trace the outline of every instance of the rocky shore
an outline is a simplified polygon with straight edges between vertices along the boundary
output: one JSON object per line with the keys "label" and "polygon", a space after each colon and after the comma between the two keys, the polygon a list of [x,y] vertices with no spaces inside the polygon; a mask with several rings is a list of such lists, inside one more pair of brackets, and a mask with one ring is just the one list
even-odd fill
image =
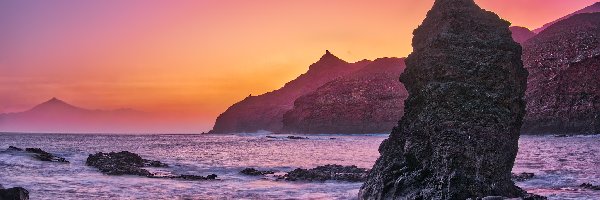
{"label": "rocky shore", "polygon": [[288,181],[323,181],[332,180],[354,182],[363,182],[366,178],[366,176],[369,171],[368,169],[360,168],[353,166],[329,165],[323,165],[325,166],[320,166],[310,169],[306,169],[298,168],[278,178]]}

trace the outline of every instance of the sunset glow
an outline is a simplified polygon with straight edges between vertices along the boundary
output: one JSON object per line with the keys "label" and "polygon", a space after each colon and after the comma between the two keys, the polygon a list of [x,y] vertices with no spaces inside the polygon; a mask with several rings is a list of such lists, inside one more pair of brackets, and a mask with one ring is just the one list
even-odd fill
{"label": "sunset glow", "polygon": [[[3,0],[0,4],[0,113],[24,111],[55,96],[75,105],[91,109],[107,109],[130,108],[153,113],[169,121],[179,121],[178,125],[192,131],[200,132],[209,130],[218,114],[250,94],[256,95],[274,90],[301,74],[328,49],[337,56],[348,61],[386,57],[406,57],[411,51],[412,32],[422,21],[434,1],[410,0],[353,1],[346,0],[309,0],[295,1],[263,0],[137,1],[78,1],[74,0],[42,1]],[[477,0],[480,6],[496,13],[513,24],[533,29],[596,2],[598,0]]]}

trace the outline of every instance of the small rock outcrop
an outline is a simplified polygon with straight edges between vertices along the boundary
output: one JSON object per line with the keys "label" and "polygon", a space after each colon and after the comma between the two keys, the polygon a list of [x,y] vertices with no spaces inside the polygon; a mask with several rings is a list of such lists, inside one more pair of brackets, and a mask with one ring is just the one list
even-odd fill
{"label": "small rock outcrop", "polygon": [[239,172],[242,174],[252,176],[260,176],[269,174],[273,174],[276,172],[267,170],[264,171],[258,170],[254,168],[246,168],[243,170]]}
{"label": "small rock outcrop", "polygon": [[34,158],[41,161],[55,162],[64,163],[69,163],[69,161],[62,157],[56,156],[52,154],[42,150],[39,148],[27,148],[24,150],[21,148],[15,147],[10,145],[6,151],[9,152],[24,152],[29,154]]}
{"label": "small rock outcrop", "polygon": [[408,93],[398,79],[405,67],[403,58],[379,58],[358,71],[330,82],[320,87],[315,91],[301,97],[294,102],[294,108],[286,113],[283,118],[284,131],[294,133],[348,133],[352,134],[369,133],[382,133],[391,131],[403,114],[403,105]]}
{"label": "small rock outcrop", "polygon": [[212,174],[207,176],[189,175],[164,175],[154,174],[143,167],[150,167],[165,168],[169,167],[168,165],[159,161],[150,160],[144,159],[137,154],[126,151],[121,152],[115,152],[105,153],[101,152],[89,155],[86,161],[86,165],[94,167],[98,169],[103,173],[109,175],[132,175],[143,176],[151,178],[162,178],[188,180],[213,180],[217,178],[217,174]]}
{"label": "small rock outcrop", "polygon": [[523,44],[530,39],[536,35],[535,33],[527,28],[518,26],[513,26],[509,28],[512,34],[512,39],[513,37],[514,41],[520,44]]}
{"label": "small rock outcrop", "polygon": [[29,200],[29,192],[25,189],[21,187],[17,187],[5,189],[0,184],[0,200]]}
{"label": "small rock outcrop", "polygon": [[288,173],[281,177],[283,179],[287,181],[323,181],[332,180],[354,182],[362,182],[364,181],[369,170],[363,168],[359,168],[355,166],[329,165],[325,165],[323,166],[319,166],[315,168],[310,169],[306,169],[298,168]]}
{"label": "small rock outcrop", "polygon": [[527,113],[522,130],[524,134],[600,134],[600,13],[591,13],[589,14],[578,14],[554,24],[537,35],[524,44],[523,61],[530,74],[528,78],[528,86],[526,95],[527,105]]}
{"label": "small rock outcrop", "polygon": [[293,108],[293,102],[299,97],[313,91],[324,84],[338,78],[356,71],[367,65],[371,61],[361,61],[354,63],[349,63],[337,57],[327,50],[320,60],[310,66],[308,71],[297,78],[287,83],[280,89],[257,96],[250,96],[228,108],[225,112],[219,115],[212,130],[208,133],[232,133],[255,132],[262,130],[274,132],[282,130],[283,125],[282,120],[285,113]]}
{"label": "small rock outcrop", "polygon": [[523,99],[526,87],[527,72],[523,67],[521,59],[521,46],[512,39],[509,29],[510,22],[500,19],[496,14],[479,8],[473,0],[436,0],[422,25],[414,31],[413,52],[406,60],[407,67],[400,78],[409,92],[409,96],[405,103],[405,113],[397,126],[379,148],[380,156],[359,193],[360,199],[475,199],[489,196],[524,197],[527,193],[513,184],[511,172],[518,149],[519,131],[525,111],[525,103]]}
{"label": "small rock outcrop", "polygon": [[107,153],[103,153],[101,152],[94,154],[89,155],[86,161],[86,165],[94,167],[98,169],[103,173],[109,175],[128,175],[149,176],[153,175],[147,170],[141,167],[167,167],[169,166],[159,161],[147,160],[142,158],[137,154],[126,151],[116,153],[115,152]]}

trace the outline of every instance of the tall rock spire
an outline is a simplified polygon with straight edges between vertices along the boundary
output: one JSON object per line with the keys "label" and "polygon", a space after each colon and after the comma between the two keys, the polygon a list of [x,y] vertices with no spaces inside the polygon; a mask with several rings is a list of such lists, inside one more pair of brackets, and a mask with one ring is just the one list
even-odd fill
{"label": "tall rock spire", "polygon": [[528,73],[523,67],[521,59],[521,47],[512,40],[508,22],[501,19],[494,13],[481,9],[471,0],[437,0],[421,26],[414,31],[413,46],[414,52],[406,59],[407,67],[400,79],[410,93],[405,103],[405,114],[389,136],[381,145],[379,149],[381,154],[359,194],[361,199],[464,199],[491,196],[522,197],[526,193],[514,185],[510,178],[512,169],[518,148],[519,131],[525,111],[524,95]]}

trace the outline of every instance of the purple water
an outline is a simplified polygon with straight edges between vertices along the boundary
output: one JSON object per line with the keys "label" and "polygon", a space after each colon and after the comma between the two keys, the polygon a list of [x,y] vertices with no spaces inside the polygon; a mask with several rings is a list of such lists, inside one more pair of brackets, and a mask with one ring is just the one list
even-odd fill
{"label": "purple water", "polygon": [[[26,147],[38,147],[69,159],[71,164],[40,162],[25,156],[0,153],[0,183],[6,187],[20,186],[29,190],[32,199],[232,199],[355,199],[361,184],[334,181],[312,183],[277,181],[272,177],[252,177],[240,175],[239,171],[247,167],[280,171],[290,171],[298,167],[307,168],[328,164],[355,165],[361,167],[370,168],[378,156],[377,148],[386,135],[369,135],[353,136],[331,135],[308,136],[308,140],[271,139],[259,134],[240,135],[127,135],[0,134],[0,149],[5,149],[9,146]],[[584,190],[576,187],[582,183],[600,184],[600,152],[600,136],[579,136],[563,138],[548,136],[523,136],[520,141],[520,150],[513,172],[532,172],[536,174],[535,178],[518,184],[529,191],[548,196],[551,199],[593,199],[600,197],[600,191]],[[137,153],[148,159],[159,160],[167,163],[172,166],[167,172],[179,174],[207,175],[213,173],[217,174],[220,181],[190,181],[159,179],[151,179],[133,176],[109,176],[99,173],[96,169],[85,166],[85,160],[89,153],[117,151],[124,150]]]}

